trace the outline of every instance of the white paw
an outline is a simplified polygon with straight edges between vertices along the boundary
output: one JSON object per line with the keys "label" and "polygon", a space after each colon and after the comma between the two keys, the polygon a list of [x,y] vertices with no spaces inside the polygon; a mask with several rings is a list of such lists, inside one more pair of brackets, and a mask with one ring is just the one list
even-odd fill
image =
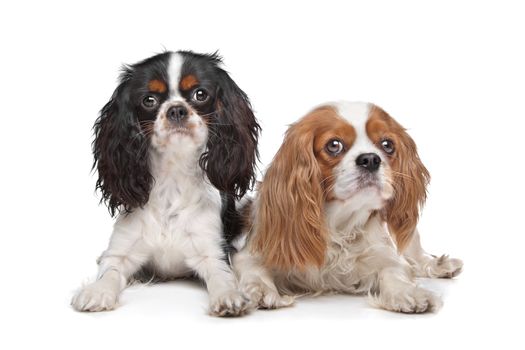
{"label": "white paw", "polygon": [[230,290],[210,299],[210,308],[209,312],[211,316],[230,317],[241,316],[248,312],[250,306],[247,299],[240,291],[234,290]]}
{"label": "white paw", "polygon": [[255,307],[263,309],[273,309],[291,306],[294,303],[295,299],[294,297],[285,295],[281,296],[277,291],[270,288],[263,283],[262,282],[258,283],[254,282],[246,285],[243,289],[246,295],[249,299],[251,304]]}
{"label": "white paw", "polygon": [[71,302],[73,308],[78,311],[88,311],[93,312],[111,310],[117,306],[117,300],[118,296],[114,289],[109,288],[99,281],[97,281],[82,288],[76,293]]}
{"label": "white paw", "polygon": [[440,308],[442,304],[441,299],[431,292],[425,289],[418,287],[410,287],[404,290],[390,292],[382,290],[378,295],[371,295],[372,303],[387,310],[392,311],[406,313],[421,313],[435,311]]}
{"label": "white paw", "polygon": [[430,277],[437,278],[451,278],[455,277],[461,273],[463,266],[463,262],[459,259],[450,258],[446,255],[442,256],[431,261],[427,267],[427,272]]}

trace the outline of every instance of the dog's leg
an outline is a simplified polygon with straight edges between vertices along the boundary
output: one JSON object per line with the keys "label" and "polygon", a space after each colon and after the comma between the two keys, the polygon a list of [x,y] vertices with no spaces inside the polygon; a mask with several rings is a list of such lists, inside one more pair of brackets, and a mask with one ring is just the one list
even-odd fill
{"label": "dog's leg", "polygon": [[359,253],[355,261],[354,266],[361,279],[361,283],[368,285],[370,299],[373,305],[392,311],[407,313],[420,313],[439,309],[442,303],[440,298],[430,291],[417,285],[412,268],[402,256],[398,253],[385,228],[381,221],[377,218],[369,221],[365,229],[360,243],[356,243],[356,248]]}
{"label": "dog's leg", "polygon": [[266,309],[274,309],[289,306],[295,302],[293,296],[281,296],[278,291],[268,270],[261,265],[259,259],[251,254],[248,250],[248,248],[244,248],[233,256],[233,267],[238,277],[241,289],[249,299],[251,306]]}
{"label": "dog's leg", "polygon": [[421,313],[429,311],[434,311],[440,308],[442,303],[440,298],[430,291],[420,287],[414,282],[409,272],[401,265],[388,267],[381,270],[378,275],[378,289],[369,295],[373,304],[387,310],[405,313]]}
{"label": "dog's leg", "polygon": [[142,222],[133,217],[135,212],[128,217],[121,217],[115,224],[113,233],[108,248],[98,260],[99,270],[96,281],[80,288],[74,296],[71,302],[72,307],[79,311],[99,311],[112,310],[117,306],[119,294],[127,285],[129,278],[145,264],[149,258],[149,252],[145,243],[142,238]]}
{"label": "dog's leg", "polygon": [[245,314],[249,306],[247,300],[239,289],[237,281],[233,272],[227,262],[225,254],[221,247],[222,241],[219,234],[215,232],[205,232],[204,230],[200,232],[186,233],[187,238],[185,242],[184,252],[186,257],[185,262],[206,284],[209,293],[210,305],[209,314],[215,316],[239,316]]}
{"label": "dog's leg", "polygon": [[449,258],[446,254],[439,257],[426,253],[421,245],[419,231],[416,229],[412,237],[403,254],[406,259],[413,267],[415,272],[418,277],[443,278],[452,278],[460,274],[464,263],[459,259]]}
{"label": "dog's leg", "polygon": [[[369,278],[373,278],[369,292],[369,296],[373,305],[392,311],[407,313],[422,313],[439,309],[442,303],[440,298],[430,291],[423,288],[417,285],[411,268],[407,262],[401,257],[393,247],[388,247],[374,246],[356,260],[365,262],[360,264],[360,269],[368,274]],[[373,275],[369,274],[374,271]]]}

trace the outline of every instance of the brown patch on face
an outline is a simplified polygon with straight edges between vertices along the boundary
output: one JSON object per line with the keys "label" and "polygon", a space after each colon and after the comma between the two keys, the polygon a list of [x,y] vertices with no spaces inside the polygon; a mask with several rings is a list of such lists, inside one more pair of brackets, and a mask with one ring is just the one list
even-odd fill
{"label": "brown patch on face", "polygon": [[330,187],[333,167],[339,163],[344,153],[334,159],[325,153],[325,144],[334,137],[342,140],[349,149],[355,137],[355,130],[337,114],[334,108],[326,106],[318,108],[291,126],[286,133],[285,139],[268,170],[258,192],[259,196],[254,221],[254,233],[250,241],[250,249],[262,257],[263,264],[269,268],[283,271],[288,270],[303,270],[309,266],[321,266],[324,262],[328,235],[324,219],[323,209],[326,198],[326,185]]}
{"label": "brown patch on face", "polygon": [[166,84],[162,81],[157,79],[154,79],[148,82],[148,88],[150,92],[163,93],[167,90],[167,88]]}
{"label": "brown patch on face", "polygon": [[385,121],[384,117],[381,113],[377,111],[377,107],[373,106],[366,125],[366,131],[369,138],[375,144],[379,144],[383,138],[386,138],[388,133],[388,136],[392,136],[388,131],[388,126]]}
{"label": "brown patch on face", "polygon": [[198,85],[199,82],[197,78],[193,75],[189,74],[190,75],[186,75],[180,82],[180,87],[181,89],[186,91],[191,89],[197,85]]}
{"label": "brown patch on face", "polygon": [[394,142],[394,153],[387,156],[392,173],[392,183],[394,190],[394,195],[388,202],[383,212],[383,216],[397,244],[398,249],[401,253],[410,241],[417,224],[420,208],[426,200],[426,187],[430,179],[429,173],[418,156],[416,144],[403,127],[379,107],[373,105],[366,128],[369,138],[381,149],[381,141],[386,138]]}
{"label": "brown patch on face", "polygon": [[[327,201],[335,199],[333,192],[333,188],[335,179],[334,169],[341,161],[346,153],[352,146],[356,138],[356,131],[349,123],[337,114],[336,110],[331,107],[321,107],[306,118],[305,121],[312,124],[307,126],[315,130],[313,149],[321,172],[321,184]],[[326,146],[331,140],[338,140],[343,143],[344,150],[337,155],[332,155],[327,151]]]}

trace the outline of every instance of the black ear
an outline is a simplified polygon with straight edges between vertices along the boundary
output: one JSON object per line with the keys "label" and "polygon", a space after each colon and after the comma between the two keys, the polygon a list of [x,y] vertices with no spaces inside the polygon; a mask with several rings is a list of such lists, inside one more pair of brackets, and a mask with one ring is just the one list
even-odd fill
{"label": "black ear", "polygon": [[101,201],[107,205],[110,213],[113,217],[119,211],[131,212],[134,208],[143,206],[148,200],[153,179],[149,169],[149,142],[139,126],[138,120],[135,114],[130,95],[129,82],[132,73],[130,69],[125,69],[121,77],[121,81],[110,100],[102,109],[93,127],[95,138],[92,145],[94,160],[93,168],[98,168],[98,179],[95,187],[100,190],[102,195]]}
{"label": "black ear", "polygon": [[229,76],[227,72],[220,70],[221,77],[215,104],[215,112],[209,122],[209,135],[206,152],[202,156],[200,161],[201,167],[205,170],[210,181],[219,190],[233,195],[238,198],[242,197],[254,184],[256,163],[258,156],[257,145],[260,127],[253,113],[248,97]]}

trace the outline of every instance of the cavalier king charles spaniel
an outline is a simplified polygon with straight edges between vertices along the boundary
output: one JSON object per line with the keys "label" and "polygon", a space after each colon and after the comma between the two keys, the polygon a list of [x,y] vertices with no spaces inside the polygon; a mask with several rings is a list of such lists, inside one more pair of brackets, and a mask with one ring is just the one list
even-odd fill
{"label": "cavalier king charles spaniel", "polygon": [[239,251],[232,260],[243,291],[260,308],[275,308],[290,305],[297,294],[334,292],[358,294],[368,294],[373,304],[388,310],[407,313],[418,313],[437,309],[441,303],[440,298],[416,284],[415,277],[453,277],[460,273],[462,266],[461,260],[429,255],[422,248],[416,226],[420,209],[425,200],[429,174],[418,156],[415,143],[402,126],[379,107],[366,103],[339,102],[320,106],[290,127],[283,143],[267,171],[245,220],[246,233],[233,242]]}
{"label": "cavalier king charles spaniel", "polygon": [[241,198],[254,182],[254,168],[258,156],[257,143],[260,130],[246,94],[241,90],[222,67],[221,59],[215,54],[207,55],[184,51],[162,53],[130,66],[124,67],[119,84],[110,100],[103,108],[94,126],[95,139],[93,143],[94,165],[98,171],[97,187],[112,216],[118,215],[107,250],[98,259],[99,271],[96,281],[81,288],[72,299],[72,306],[78,311],[101,311],[115,308],[121,291],[134,279],[145,274],[160,279],[169,279],[196,275],[206,283],[210,300],[210,314],[220,316],[235,316],[244,313],[248,303],[240,291],[234,274],[228,262],[231,241],[241,230],[241,218],[235,207],[235,200]]}

